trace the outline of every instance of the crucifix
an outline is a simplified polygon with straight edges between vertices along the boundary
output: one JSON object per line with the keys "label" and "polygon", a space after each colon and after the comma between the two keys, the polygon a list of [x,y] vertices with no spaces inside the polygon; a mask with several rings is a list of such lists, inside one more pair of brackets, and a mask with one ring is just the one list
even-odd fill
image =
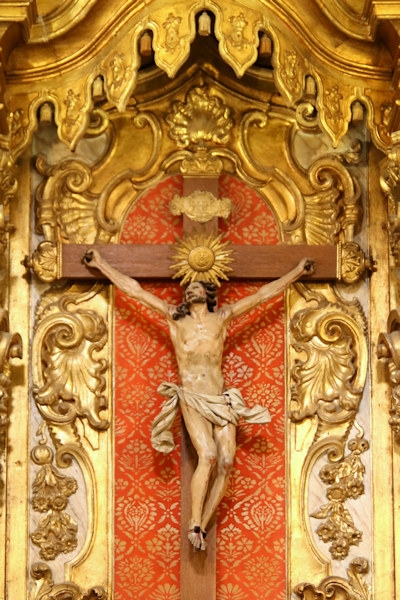
{"label": "crucifix", "polygon": [[[336,246],[295,246],[283,246],[259,247],[244,246],[235,248],[235,260],[230,278],[267,280],[276,278],[289,271],[291,275],[275,287],[270,288],[265,299],[281,291],[303,274],[305,265],[295,270],[300,259],[310,256],[316,263],[315,271],[310,277],[324,280],[336,278],[337,274]],[[210,600],[215,597],[215,527],[207,532],[207,552],[200,552],[205,545],[204,533],[199,522],[192,522],[189,531],[193,538],[192,544],[199,552],[194,553],[187,539],[187,523],[194,517],[191,513],[193,506],[188,493],[193,473],[191,463],[197,461],[187,437],[183,448],[182,481],[182,529],[184,533],[181,539],[181,598],[204,599]],[[97,254],[89,255],[86,264],[82,263],[82,256],[89,250],[99,251],[101,256],[125,275],[137,279],[165,279],[170,277],[169,247],[159,246],[146,247],[125,245],[81,246],[66,245],[62,249],[62,277],[99,277],[99,271],[90,268],[90,257],[93,265],[102,267],[103,274],[111,279],[116,275],[92,257]],[[181,374],[185,388],[190,387],[192,374],[191,364],[186,361],[184,352],[180,352],[180,340],[191,352],[195,353],[191,340],[185,340],[185,331],[181,334],[177,329],[175,349],[180,354]],[[201,228],[209,233],[215,225],[216,216],[204,226],[186,217],[184,229],[192,235]],[[198,268],[196,272],[203,277],[207,272],[207,258],[210,253],[210,246],[206,246],[206,251],[201,252],[197,262]],[[190,310],[202,325],[203,336],[207,314],[203,311],[204,303],[196,302]],[[241,311],[251,307],[245,302],[239,302],[235,309],[230,309],[221,316],[223,329],[234,310],[239,315]],[[212,388],[205,393],[209,395],[220,395],[223,391],[219,367],[210,377],[219,389],[215,393]],[[204,192],[205,182],[203,177],[200,183],[192,179],[185,179],[184,196],[191,195],[191,187],[201,185]],[[227,446],[234,445],[234,433],[231,426],[223,430],[229,433],[221,444]],[[218,362],[223,340],[220,340],[214,350]],[[217,180],[207,180],[208,187],[217,187]],[[124,292],[125,280],[117,279]],[[151,305],[152,309],[158,307],[164,312],[165,306]],[[232,461],[232,456],[227,453],[226,464]],[[195,377],[202,377],[202,371],[195,371]],[[190,429],[191,418],[189,414],[187,421]],[[197,251],[200,246],[194,246],[192,250]],[[225,249],[221,246],[221,254],[224,255]],[[145,301],[150,302],[149,298],[144,296]],[[128,284],[128,294],[132,289]],[[227,402],[231,404],[230,397]]]}

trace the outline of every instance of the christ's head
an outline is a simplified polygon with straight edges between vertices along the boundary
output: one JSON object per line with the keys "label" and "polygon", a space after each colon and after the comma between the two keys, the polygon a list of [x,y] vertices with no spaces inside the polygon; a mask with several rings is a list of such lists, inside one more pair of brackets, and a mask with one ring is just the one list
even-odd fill
{"label": "christ's head", "polygon": [[194,281],[189,284],[184,291],[183,302],[177,309],[173,316],[175,320],[182,318],[188,314],[190,314],[190,306],[194,304],[203,303],[207,303],[207,307],[210,312],[213,312],[216,304],[216,287],[213,283],[202,281]]}

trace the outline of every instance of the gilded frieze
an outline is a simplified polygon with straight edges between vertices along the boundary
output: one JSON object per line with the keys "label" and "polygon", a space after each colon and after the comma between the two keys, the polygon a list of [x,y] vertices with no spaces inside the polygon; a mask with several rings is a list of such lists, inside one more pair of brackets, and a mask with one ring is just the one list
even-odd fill
{"label": "gilded frieze", "polygon": [[[159,0],[152,3],[152,11],[144,16],[140,15],[139,8],[127,10],[124,18],[110,39],[110,25],[93,53],[87,48],[85,69],[76,71],[75,77],[68,73],[65,82],[52,79],[54,72],[47,73],[47,56],[43,56],[43,66],[39,62],[35,79],[33,70],[26,74],[31,83],[29,95],[15,87],[9,105],[9,113],[13,115],[13,153],[20,152],[29,141],[37,126],[36,112],[45,101],[53,104],[60,137],[72,149],[85,134],[90,120],[89,116],[96,104],[97,98],[94,93],[95,82],[100,75],[104,80],[104,91],[110,104],[122,112],[126,109],[131,95],[135,91],[142,62],[140,50],[142,36],[151,32],[154,63],[172,79],[189,57],[197,33],[199,2],[178,2],[172,10]],[[367,84],[361,85],[350,77],[349,83],[343,81],[342,74],[346,68],[355,77],[360,61],[356,57],[354,66],[349,58],[332,68],[331,56],[324,56],[321,48],[317,61],[313,55],[313,44],[299,22],[290,24],[292,10],[287,14],[288,24],[282,22],[280,13],[273,4],[262,10],[237,3],[234,8],[226,4],[204,2],[200,7],[207,12],[212,24],[210,34],[216,41],[221,59],[231,67],[239,79],[259,60],[260,36],[267,35],[272,41],[272,59],[276,87],[292,107],[300,103],[307,94],[305,82],[311,75],[316,83],[315,107],[320,126],[331,138],[334,145],[346,134],[351,117],[351,105],[357,100],[363,104],[376,143],[385,149],[389,141],[385,128],[390,131],[393,119],[381,114],[383,106],[395,106],[395,97],[389,76],[384,69],[385,61],[381,56],[369,58],[376,69],[375,77],[368,77]],[[297,41],[295,45],[291,42],[293,35],[290,26],[296,30]],[[359,47],[359,59],[369,46]],[[332,76],[327,81],[326,74],[328,65]],[[63,65],[68,62],[65,58],[58,64]]]}

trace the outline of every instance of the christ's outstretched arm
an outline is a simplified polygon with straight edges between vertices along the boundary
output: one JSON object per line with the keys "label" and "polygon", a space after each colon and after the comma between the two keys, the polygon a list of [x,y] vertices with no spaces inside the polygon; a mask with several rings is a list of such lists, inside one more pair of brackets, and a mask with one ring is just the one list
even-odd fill
{"label": "christ's outstretched arm", "polygon": [[171,318],[171,310],[168,304],[158,297],[143,289],[141,285],[134,279],[122,273],[113,267],[106,261],[101,256],[99,252],[95,250],[89,250],[84,255],[83,260],[89,267],[93,267],[99,270],[119,289],[128,296],[136,300],[148,308],[152,309],[166,318]]}
{"label": "christ's outstretched arm", "polygon": [[303,258],[296,267],[278,279],[264,285],[256,292],[243,298],[232,304],[223,306],[221,310],[226,311],[228,320],[239,316],[269,300],[280,294],[291,284],[295,282],[305,274],[309,275],[313,273],[314,269],[314,261],[309,258]]}

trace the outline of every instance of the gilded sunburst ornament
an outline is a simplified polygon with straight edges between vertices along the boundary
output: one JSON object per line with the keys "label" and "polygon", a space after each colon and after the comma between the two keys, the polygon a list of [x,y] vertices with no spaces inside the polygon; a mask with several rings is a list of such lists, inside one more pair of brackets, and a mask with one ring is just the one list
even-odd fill
{"label": "gilded sunburst ornament", "polygon": [[216,236],[207,236],[200,234],[191,237],[187,237],[177,242],[172,260],[177,261],[170,267],[176,271],[172,278],[182,278],[180,283],[183,285],[195,281],[209,281],[220,287],[220,279],[228,280],[227,274],[233,270],[229,265],[232,261],[232,250],[228,247],[230,242],[222,241],[222,235]]}

